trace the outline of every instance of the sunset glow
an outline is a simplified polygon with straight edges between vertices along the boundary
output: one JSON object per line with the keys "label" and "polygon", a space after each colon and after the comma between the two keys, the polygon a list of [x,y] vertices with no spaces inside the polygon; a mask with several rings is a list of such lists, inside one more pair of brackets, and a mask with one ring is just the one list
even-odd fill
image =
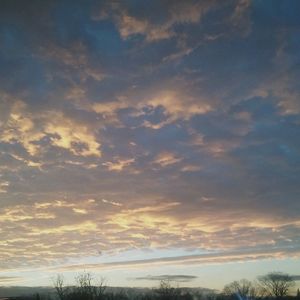
{"label": "sunset glow", "polygon": [[300,1],[239,0],[129,1],[68,1],[2,0],[0,7],[0,285],[47,286],[58,272],[63,274],[70,285],[76,273],[86,270],[103,277],[113,286],[153,286],[165,275],[182,278],[184,285],[221,289],[228,282],[242,278],[253,279],[272,271],[286,272],[294,276],[300,275],[300,54]]}

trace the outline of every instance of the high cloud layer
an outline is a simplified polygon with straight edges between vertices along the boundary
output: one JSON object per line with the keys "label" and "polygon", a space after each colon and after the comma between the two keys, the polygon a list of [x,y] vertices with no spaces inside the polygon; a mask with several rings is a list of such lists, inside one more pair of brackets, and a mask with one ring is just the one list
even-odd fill
{"label": "high cloud layer", "polygon": [[[204,1],[89,1],[25,1],[3,0],[0,5],[0,243],[2,250],[0,254],[0,282],[10,282],[20,277],[6,276],[6,272],[20,268],[36,268],[72,270],[86,265],[72,265],[73,260],[97,257],[101,254],[116,255],[132,249],[179,249],[204,251],[210,254],[194,256],[163,257],[150,260],[87,264],[87,268],[103,269],[162,264],[219,263],[268,258],[300,257],[299,178],[300,174],[299,35],[299,1],[277,2],[252,0]],[[179,280],[189,280],[193,278],[180,276]]]}

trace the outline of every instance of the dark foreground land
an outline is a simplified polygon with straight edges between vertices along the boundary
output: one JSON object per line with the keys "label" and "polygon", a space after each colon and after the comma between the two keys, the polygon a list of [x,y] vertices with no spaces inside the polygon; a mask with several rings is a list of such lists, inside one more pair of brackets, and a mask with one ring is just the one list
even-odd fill
{"label": "dark foreground land", "polygon": [[[193,289],[180,289],[167,294],[161,294],[154,291],[141,292],[137,289],[128,289],[126,288],[119,292],[115,291],[106,293],[97,299],[102,300],[166,300],[241,300],[241,298],[237,295],[228,296],[221,293],[219,294],[214,294],[204,295],[200,292]],[[37,294],[19,296],[15,297],[1,297],[0,300],[56,300],[60,299],[53,294],[49,294],[35,293]],[[66,299],[83,300],[89,300],[93,299],[86,295],[75,295]],[[279,299],[282,300],[300,300],[300,297],[294,296],[286,296]],[[255,298],[255,300],[278,300],[278,298],[272,297],[263,297],[265,298],[258,297],[260,298]],[[254,300],[254,299],[246,299],[249,300]]]}

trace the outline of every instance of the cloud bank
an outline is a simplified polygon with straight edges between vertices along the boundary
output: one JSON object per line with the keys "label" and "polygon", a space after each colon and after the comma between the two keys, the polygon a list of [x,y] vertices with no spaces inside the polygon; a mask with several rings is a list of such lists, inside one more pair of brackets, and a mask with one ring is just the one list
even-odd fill
{"label": "cloud bank", "polygon": [[215,1],[152,1],[146,4],[117,1],[74,3],[67,1],[52,1],[46,4],[35,1],[18,2],[3,0],[0,5],[0,175],[0,244],[3,249],[0,254],[0,270],[4,272],[14,268],[63,267],[73,269],[72,261],[105,254],[116,255],[132,250],[170,249],[201,250],[210,254],[197,257],[184,257],[96,264],[95,268],[160,264],[220,263],[267,258],[299,257],[300,204],[299,200],[300,148],[299,69],[299,44],[297,35],[299,3],[295,0],[280,4],[257,1],[232,0],[222,3]]}

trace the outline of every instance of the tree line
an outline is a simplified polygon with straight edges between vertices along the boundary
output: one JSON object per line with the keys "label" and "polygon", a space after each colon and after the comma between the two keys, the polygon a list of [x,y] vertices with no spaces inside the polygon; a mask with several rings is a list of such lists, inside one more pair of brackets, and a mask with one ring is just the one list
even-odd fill
{"label": "tree line", "polygon": [[91,273],[84,272],[75,278],[76,285],[70,286],[66,286],[63,275],[58,275],[53,279],[54,295],[41,295],[37,294],[30,297],[19,297],[18,300],[273,300],[300,300],[300,293],[298,288],[296,295],[291,296],[291,290],[295,284],[294,278],[288,274],[277,272],[272,272],[258,278],[254,281],[250,281],[246,279],[242,279],[238,281],[234,281],[224,286],[223,290],[219,293],[215,292],[207,293],[202,292],[201,289],[190,289],[173,286],[169,280],[162,280],[157,288],[145,290],[147,291],[135,290],[138,292],[131,294],[126,289],[116,292],[106,286],[104,277],[97,280]]}

